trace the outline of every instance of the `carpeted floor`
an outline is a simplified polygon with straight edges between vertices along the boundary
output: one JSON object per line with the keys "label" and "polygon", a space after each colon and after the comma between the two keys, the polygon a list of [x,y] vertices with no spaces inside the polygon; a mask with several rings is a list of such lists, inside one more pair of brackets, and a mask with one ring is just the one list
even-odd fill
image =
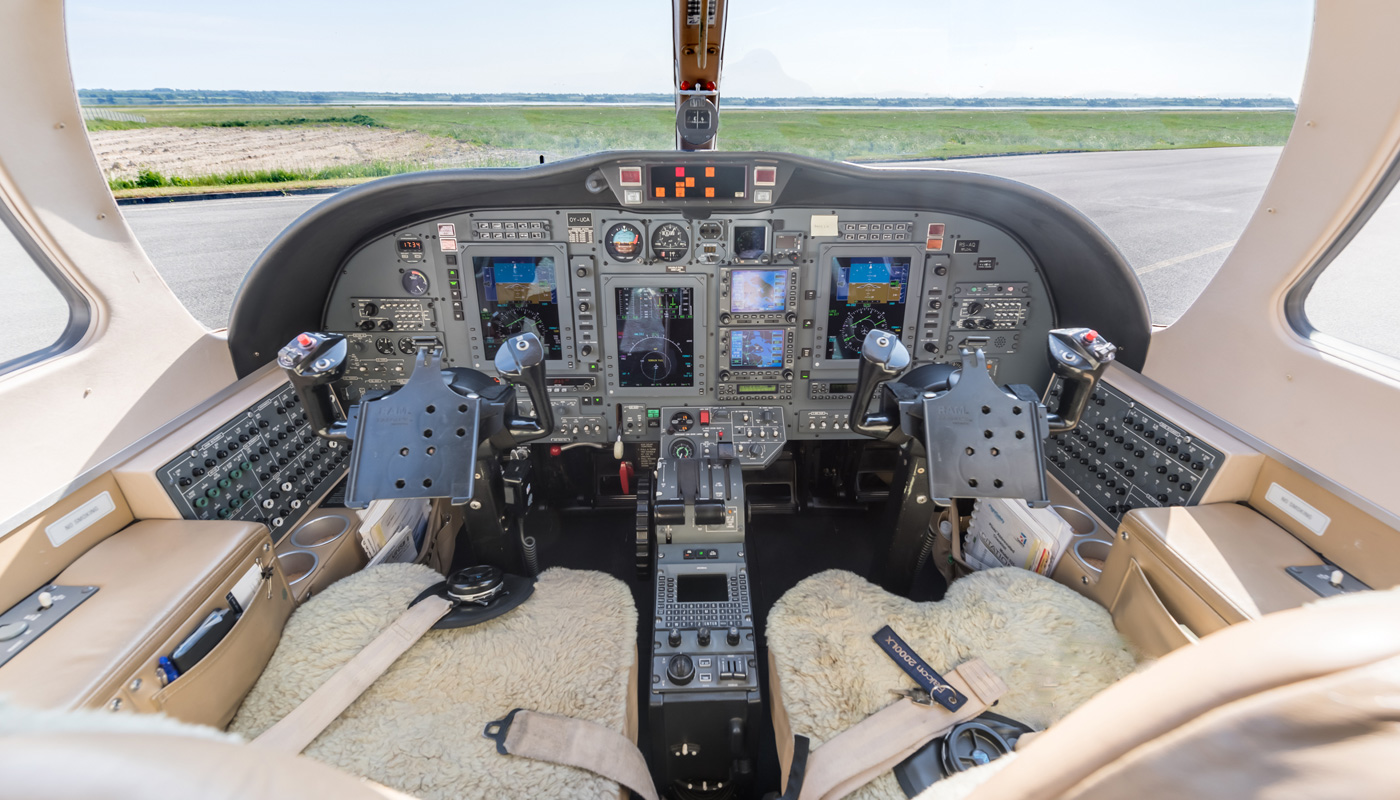
{"label": "carpeted floor", "polygon": [[[307,748],[305,755],[422,798],[617,798],[617,785],[583,770],[498,754],[492,742],[480,736],[484,725],[518,707],[590,720],[625,733],[629,674],[635,655],[637,616],[629,589],[616,579],[598,572],[552,569],[542,574],[530,601],[503,616],[467,629],[430,631]],[[442,577],[424,566],[386,565],[362,572],[338,582],[297,610],[289,621],[276,653],[229,728],[251,739],[283,717],[400,614],[414,596]]]}
{"label": "carpeted floor", "polygon": [[[1135,659],[1102,607],[1047,578],[1016,568],[978,572],[953,583],[941,603],[917,603],[891,594],[851,573],[834,569],[805,579],[784,595],[768,614],[767,642],[776,664],[782,699],[794,733],[810,736],[814,748],[895,700],[890,690],[913,685],[911,680],[870,638],[887,623],[936,669],[944,672],[973,657],[983,658],[1010,687],[995,711],[1041,730],[1135,668]],[[904,796],[892,774],[887,774],[850,796],[864,800],[901,800]]]}

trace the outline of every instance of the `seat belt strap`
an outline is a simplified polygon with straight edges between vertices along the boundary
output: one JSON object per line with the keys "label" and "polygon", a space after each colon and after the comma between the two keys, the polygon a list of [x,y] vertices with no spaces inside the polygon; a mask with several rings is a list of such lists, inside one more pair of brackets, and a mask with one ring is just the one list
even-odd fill
{"label": "seat belt strap", "polygon": [[1007,691],[1005,683],[979,658],[961,665],[944,679],[968,701],[954,713],[935,703],[924,705],[907,698],[891,704],[811,751],[803,772],[799,773],[800,786],[793,786],[793,774],[789,774],[789,784],[783,797],[801,800],[839,800],[892,768],[932,739],[944,735],[956,725],[979,715]]}
{"label": "seat belt strap", "polygon": [[624,786],[637,796],[650,800],[659,800],[644,757],[635,744],[614,730],[593,722],[516,708],[503,719],[490,722],[482,733],[484,737],[495,741],[498,753],[565,765],[587,770]]}
{"label": "seat belt strap", "polygon": [[292,754],[300,753],[376,681],[405,652],[455,606],[452,602],[434,594],[408,609],[286,716],[252,741],[253,745]]}

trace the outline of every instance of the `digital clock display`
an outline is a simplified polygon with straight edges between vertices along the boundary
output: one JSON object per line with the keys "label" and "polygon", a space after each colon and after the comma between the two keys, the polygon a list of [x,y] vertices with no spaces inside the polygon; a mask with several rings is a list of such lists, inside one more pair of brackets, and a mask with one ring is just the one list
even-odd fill
{"label": "digital clock display", "polygon": [[421,254],[424,249],[423,241],[416,239],[403,239],[398,241],[398,250],[402,253]]}
{"label": "digital clock display", "polygon": [[746,197],[746,184],[747,168],[743,166],[687,166],[666,165],[649,167],[649,190],[651,199],[676,199],[685,201],[711,199],[742,199]]}

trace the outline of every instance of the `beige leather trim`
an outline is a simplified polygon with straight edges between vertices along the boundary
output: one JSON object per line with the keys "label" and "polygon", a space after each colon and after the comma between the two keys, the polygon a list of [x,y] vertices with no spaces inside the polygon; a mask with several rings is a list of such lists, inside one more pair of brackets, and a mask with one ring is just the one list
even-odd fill
{"label": "beige leather trim", "polygon": [[339,800],[383,800],[387,797],[407,799],[408,795],[378,791],[366,782],[308,758],[286,756],[231,743],[178,735],[158,735],[135,731],[116,733],[66,731],[0,738],[0,768],[8,777],[0,785],[0,799],[43,798],[50,800],[148,800],[152,798],[200,798],[204,800],[263,800],[267,798],[335,798]]}
{"label": "beige leather trim", "polygon": [[[1373,588],[1382,589],[1400,585],[1400,532],[1276,461],[1270,459],[1264,465],[1248,500],[1256,510]],[[1332,519],[1322,536],[1318,535],[1265,497],[1275,483]],[[1388,464],[1392,476],[1398,473],[1393,464]]]}
{"label": "beige leather trim", "polygon": [[[1100,582],[1108,598],[1106,606],[1114,616],[1115,625],[1144,655],[1157,654],[1153,645],[1163,625],[1181,623],[1199,637],[1220,630],[1243,617],[1227,620],[1204,599],[1202,589],[1187,582],[1182,576],[1187,570],[1179,571],[1163,561],[1155,552],[1131,535],[1127,541],[1117,538],[1111,546]],[[1168,618],[1152,620],[1148,628],[1140,631],[1134,626],[1143,620],[1118,610],[1117,603],[1131,599],[1131,595],[1123,596],[1123,589],[1133,568],[1139,570],[1160,604],[1168,613]]]}
{"label": "beige leather trim", "polygon": [[[265,526],[240,522],[142,521],[99,543],[57,576],[60,583],[99,586],[99,591],[0,669],[0,693],[7,693],[23,705],[58,709],[105,705],[137,677],[142,678],[141,688],[132,699],[138,707],[153,708],[156,702],[147,699],[159,686],[153,667],[157,655],[167,652],[204,619],[200,614],[223,603],[223,596],[247,567],[260,558],[265,565],[272,552]],[[218,672],[227,679],[236,674],[248,685],[219,687],[236,705],[267,661],[250,650],[239,654],[248,661],[243,669]],[[279,633],[291,606],[289,596],[272,618]],[[272,605],[280,601],[283,583],[277,583]],[[267,657],[276,643],[274,634],[267,649]],[[217,724],[218,719],[191,720]]]}
{"label": "beige leather trim", "polygon": [[1400,656],[1380,662],[1276,688],[1229,703],[1139,747],[1103,767],[1065,795],[1066,800],[1116,800],[1128,794],[1144,800],[1187,798],[1194,800],[1235,800],[1239,798],[1379,798],[1396,796],[1395,754],[1400,751],[1400,732],[1394,702],[1400,681]]}
{"label": "beige leather trim", "polygon": [[769,692],[772,722],[774,730],[777,753],[780,764],[780,789],[785,792],[794,753],[794,744],[790,721],[782,701],[783,695],[774,658],[770,649],[767,660],[767,670],[769,678]]}
{"label": "beige leather trim", "polygon": [[1285,572],[1287,566],[1323,563],[1301,541],[1250,508],[1235,503],[1187,507],[1137,509],[1126,514],[1119,530],[1126,535],[1130,550],[1146,549],[1153,553],[1215,611],[1231,623],[1298,606],[1317,599],[1317,595]]}
{"label": "beige leather trim", "polygon": [[[971,796],[976,800],[1046,800],[1058,798],[1102,768],[1139,747],[1206,718],[1213,710],[1256,694],[1393,659],[1400,653],[1400,592],[1371,592],[1340,598],[1274,614],[1206,636],[1195,646],[1177,649],[1149,667],[1114,684],[1050,728],[1010,764]],[[1284,737],[1309,721],[1303,715],[1269,733]],[[1161,794],[1141,794],[1135,786],[1118,784],[1119,797],[1163,798]],[[1212,757],[1219,770],[1248,769],[1233,758]],[[1333,711],[1346,715],[1352,707],[1341,702]],[[1325,793],[1311,796],[1343,797],[1356,795]],[[1327,722],[1314,735],[1327,736]],[[1250,736],[1265,733],[1264,726],[1251,730]],[[1267,769],[1267,753],[1260,752],[1261,763]],[[1190,791],[1170,795],[1191,798]],[[1245,790],[1234,796],[1256,796]],[[1393,707],[1383,713],[1394,719]]]}
{"label": "beige leather trim", "polygon": [[1177,648],[1194,642],[1199,637],[1177,620],[1162,602],[1136,562],[1131,562],[1112,611],[1115,626],[1134,643],[1142,655],[1151,658],[1159,657]]}
{"label": "beige leather trim", "polygon": [[[42,513],[0,539],[0,610],[9,608],[56,576],[94,545],[132,522],[133,516],[125,498],[112,475],[106,474],[70,494]],[[94,521],[85,529],[57,547],[53,545],[45,529],[75,510],[99,497],[104,491],[108,494],[116,509]],[[16,454],[15,460],[29,460]]]}

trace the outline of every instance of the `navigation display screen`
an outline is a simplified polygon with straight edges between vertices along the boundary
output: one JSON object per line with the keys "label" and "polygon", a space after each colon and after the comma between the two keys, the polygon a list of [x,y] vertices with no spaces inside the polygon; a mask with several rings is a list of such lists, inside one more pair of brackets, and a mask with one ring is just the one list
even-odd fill
{"label": "navigation display screen", "polygon": [[831,267],[830,303],[828,312],[826,357],[833,359],[859,359],[862,344],[869,331],[878,328],[898,335],[902,333],[907,298],[911,258],[907,257],[871,256],[853,257],[833,256]]}
{"label": "navigation display screen", "polygon": [[706,199],[741,199],[745,197],[747,168],[741,165],[717,166],[667,166],[649,166],[649,196],[653,199],[701,200]]}
{"label": "navigation display screen", "polygon": [[725,602],[729,601],[728,580],[724,574],[701,575],[681,574],[676,579],[676,602],[681,603],[708,602]]}
{"label": "navigation display screen", "polygon": [[730,335],[730,368],[772,369],[781,368],[784,363],[784,353],[786,341],[786,333],[784,329],[734,329]]}
{"label": "navigation display screen", "polygon": [[620,287],[615,290],[619,386],[624,387],[666,388],[694,386],[694,325],[693,289],[689,287]]}
{"label": "navigation display screen", "polygon": [[734,269],[731,273],[731,312],[738,313],[785,312],[788,295],[789,271],[785,270]]}
{"label": "navigation display screen", "polygon": [[484,336],[485,358],[492,359],[503,343],[512,336],[526,331],[535,333],[540,338],[547,360],[562,360],[562,345],[554,258],[547,256],[497,256],[493,257],[472,257]]}

